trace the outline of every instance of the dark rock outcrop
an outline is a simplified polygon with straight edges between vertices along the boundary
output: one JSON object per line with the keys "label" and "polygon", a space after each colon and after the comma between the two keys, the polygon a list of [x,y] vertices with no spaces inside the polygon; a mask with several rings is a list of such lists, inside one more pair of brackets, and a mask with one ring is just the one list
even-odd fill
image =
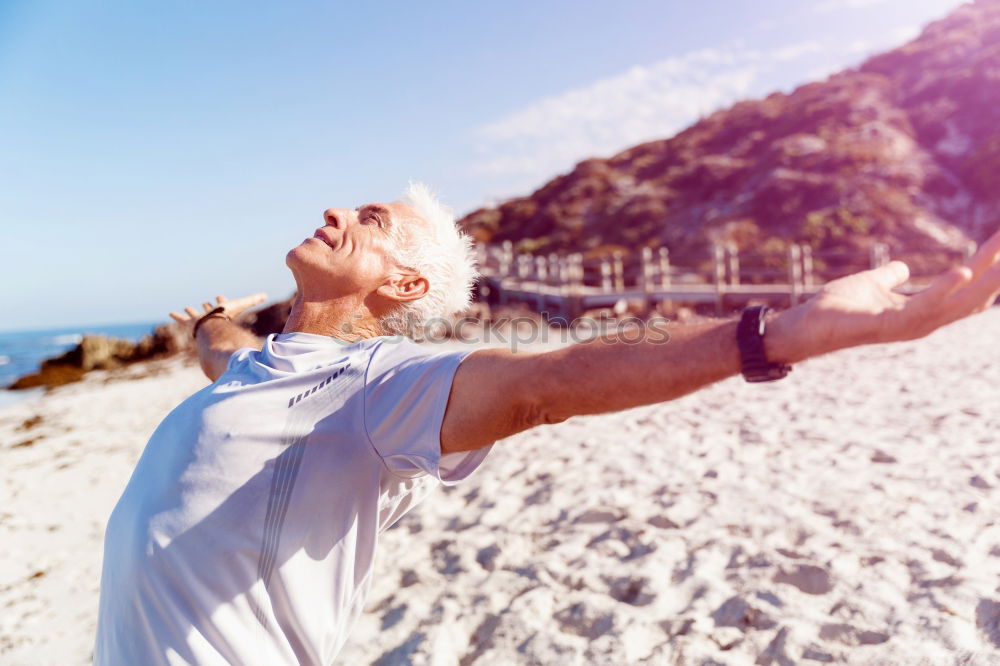
{"label": "dark rock outcrop", "polygon": [[85,335],[77,346],[58,357],[43,361],[38,372],[21,377],[8,388],[14,390],[44,386],[51,387],[78,381],[89,371],[97,369],[106,370],[117,368],[126,364],[159,356],[165,356],[182,350],[179,333],[181,327],[174,324],[157,327],[153,335],[146,336],[138,342],[116,339],[101,335]]}
{"label": "dark rock outcrop", "polygon": [[260,309],[245,313],[240,319],[240,323],[248,328],[256,335],[260,337],[265,337],[270,334],[281,332],[289,315],[294,296],[286,300],[277,302]]}
{"label": "dark rock outcrop", "polygon": [[[195,350],[189,327],[174,323],[157,326],[152,335],[146,336],[137,342],[110,338],[102,335],[85,335],[78,345],[61,356],[43,361],[38,372],[23,376],[14,382],[8,389],[16,390],[40,387],[53,387],[77,381],[83,378],[86,372],[97,369],[108,370],[139,361],[164,357]],[[252,312],[245,313],[236,321],[261,337],[281,331],[291,308],[291,298]]]}

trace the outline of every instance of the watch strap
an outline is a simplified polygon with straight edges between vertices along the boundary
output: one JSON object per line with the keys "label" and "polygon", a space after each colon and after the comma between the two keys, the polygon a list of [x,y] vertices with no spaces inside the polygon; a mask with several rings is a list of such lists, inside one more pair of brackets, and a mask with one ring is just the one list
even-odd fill
{"label": "watch strap", "polygon": [[745,380],[753,383],[773,381],[783,378],[791,371],[791,366],[786,364],[772,362],[767,357],[764,344],[764,337],[766,330],[766,315],[773,310],[767,306],[752,306],[743,309],[737,329],[737,342],[741,357],[741,371]]}

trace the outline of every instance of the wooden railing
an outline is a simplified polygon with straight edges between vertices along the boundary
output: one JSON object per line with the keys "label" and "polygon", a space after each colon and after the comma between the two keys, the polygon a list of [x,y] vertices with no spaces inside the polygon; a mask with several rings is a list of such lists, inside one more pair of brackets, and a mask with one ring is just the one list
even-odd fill
{"label": "wooden railing", "polygon": [[[741,253],[732,245],[713,245],[702,259],[684,267],[672,265],[668,248],[645,248],[629,255],[619,252],[598,258],[586,258],[581,253],[537,255],[515,252],[512,243],[506,241],[498,245],[479,245],[477,249],[482,277],[479,285],[481,297],[491,303],[504,304],[516,302],[526,303],[538,311],[565,317],[574,317],[588,310],[613,306],[621,300],[640,301],[647,310],[662,302],[714,304],[719,314],[752,300],[794,304],[813,294],[828,280],[869,267],[879,267],[891,260],[888,245],[875,243],[867,253],[837,251],[816,253],[809,245],[790,244],[784,254],[751,251]],[[971,243],[963,251],[911,253],[905,257],[911,260],[934,256],[933,266],[941,266],[959,261],[974,252],[975,244]],[[919,275],[902,289],[912,291],[921,287]]]}

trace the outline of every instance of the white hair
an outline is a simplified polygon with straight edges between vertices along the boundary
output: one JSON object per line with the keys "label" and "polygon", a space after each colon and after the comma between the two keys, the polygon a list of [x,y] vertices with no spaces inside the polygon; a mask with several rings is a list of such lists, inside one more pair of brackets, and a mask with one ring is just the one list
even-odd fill
{"label": "white hair", "polygon": [[467,308],[471,300],[472,288],[478,274],[472,239],[457,227],[454,213],[439,201],[427,186],[418,182],[410,182],[400,198],[400,202],[406,205],[425,221],[426,225],[398,225],[396,237],[396,248],[393,258],[401,266],[413,270],[427,280],[429,286],[426,294],[419,299],[405,303],[380,322],[387,333],[405,335],[413,324],[422,326],[437,318],[447,318]]}

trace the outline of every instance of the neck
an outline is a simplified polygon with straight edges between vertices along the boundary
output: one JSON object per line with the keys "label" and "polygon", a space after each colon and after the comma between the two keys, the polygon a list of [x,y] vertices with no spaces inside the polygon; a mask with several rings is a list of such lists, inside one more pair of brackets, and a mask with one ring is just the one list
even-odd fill
{"label": "neck", "polygon": [[375,318],[365,305],[355,299],[338,299],[331,301],[312,301],[302,296],[300,291],[296,296],[282,333],[300,332],[334,337],[347,342],[352,342],[383,335]]}

